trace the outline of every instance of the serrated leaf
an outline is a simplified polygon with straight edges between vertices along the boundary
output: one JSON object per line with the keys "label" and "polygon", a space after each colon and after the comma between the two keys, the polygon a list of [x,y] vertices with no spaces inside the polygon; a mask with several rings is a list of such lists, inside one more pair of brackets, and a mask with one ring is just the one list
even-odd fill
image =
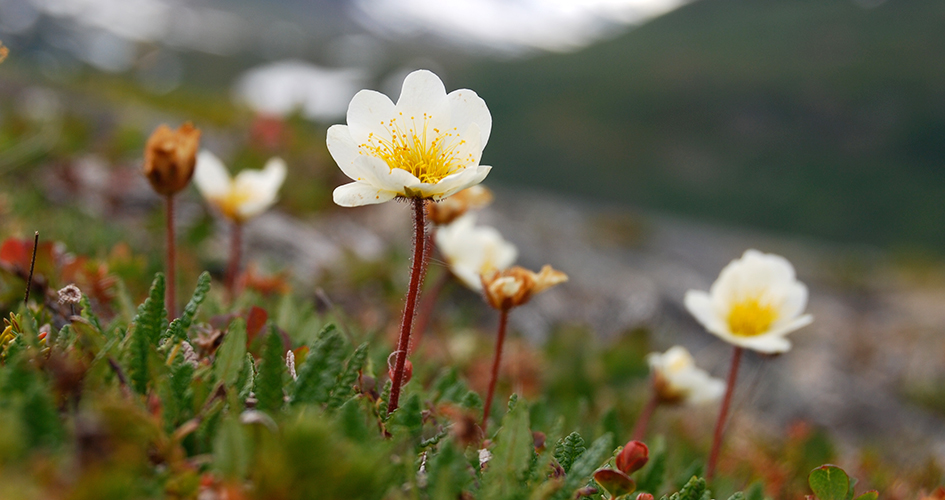
{"label": "serrated leaf", "polygon": [[283,380],[283,375],[287,370],[284,357],[284,347],[283,342],[275,327],[271,327],[269,332],[265,339],[265,343],[256,381],[256,396],[258,400],[259,409],[274,415],[281,409],[284,401]]}
{"label": "serrated leaf", "polygon": [[213,368],[216,379],[231,388],[238,381],[246,353],[247,336],[245,323],[242,318],[236,318],[231,323],[220,346],[216,352]]}
{"label": "serrated leaf", "polygon": [[808,477],[808,482],[811,489],[815,495],[819,500],[846,500],[847,495],[850,488],[850,481],[848,475],[840,468],[836,466],[827,464],[829,465],[823,465],[812,470]]}
{"label": "serrated leaf", "polygon": [[596,470],[610,457],[614,448],[613,440],[613,436],[609,434],[605,434],[593,442],[590,447],[575,460],[565,479],[564,486],[558,492],[555,497],[559,499],[567,498],[572,495],[575,490],[584,485],[590,480],[593,473]]}
{"label": "serrated leaf", "polygon": [[565,472],[569,471],[574,461],[582,454],[586,451],[585,442],[582,436],[578,432],[573,432],[557,442],[554,449],[553,455],[555,459]]}
{"label": "serrated leaf", "polygon": [[411,436],[416,437],[420,435],[422,428],[422,411],[420,398],[418,394],[414,393],[409,395],[401,406],[392,414],[390,419],[392,424],[405,427]]}
{"label": "serrated leaf", "polygon": [[344,339],[333,325],[327,325],[311,347],[306,359],[298,370],[298,377],[290,389],[292,403],[324,403],[328,401],[330,391],[334,388],[338,376],[342,369]]}
{"label": "serrated leaf", "polygon": [[495,438],[496,446],[493,452],[493,458],[488,464],[483,474],[483,482],[482,498],[495,499],[514,498],[520,489],[533,452],[533,440],[529,425],[528,408],[523,404],[518,404],[502,419],[502,426],[498,431]]}
{"label": "serrated leaf", "polygon": [[706,492],[707,491],[705,479],[693,476],[679,492],[679,500],[701,500]]}
{"label": "serrated leaf", "polygon": [[365,364],[368,354],[368,344],[365,342],[358,346],[346,362],[344,370],[339,376],[334,386],[331,390],[330,397],[328,403],[328,409],[334,409],[339,407],[352,395],[354,384],[357,382],[359,374]]}

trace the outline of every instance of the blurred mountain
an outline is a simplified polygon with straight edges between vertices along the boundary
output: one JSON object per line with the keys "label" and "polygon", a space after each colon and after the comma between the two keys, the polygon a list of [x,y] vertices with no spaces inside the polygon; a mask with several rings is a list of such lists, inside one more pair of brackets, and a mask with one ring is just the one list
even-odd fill
{"label": "blurred mountain", "polygon": [[896,247],[924,247],[945,251],[945,85],[945,3],[935,0],[820,0],[812,1],[702,0],[676,10],[622,36],[577,52],[501,62],[482,60],[454,68],[449,80],[474,89],[488,101],[495,123],[483,163],[495,165],[491,179],[732,224]]}

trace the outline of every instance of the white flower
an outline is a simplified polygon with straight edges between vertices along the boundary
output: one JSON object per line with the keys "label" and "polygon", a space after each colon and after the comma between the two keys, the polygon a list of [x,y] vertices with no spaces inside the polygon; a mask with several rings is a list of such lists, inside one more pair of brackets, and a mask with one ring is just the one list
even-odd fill
{"label": "white flower", "polygon": [[809,294],[805,285],[796,280],[793,266],[781,256],[762,253],[756,250],[747,250],[741,258],[733,261],[725,267],[708,292],[689,290],[685,297],[685,304],[690,313],[711,333],[734,345],[755,350],[764,353],[780,353],[788,351],[792,346],[786,334],[812,323],[812,316],[803,314]]}
{"label": "white flower", "polygon": [[342,206],[357,206],[385,202],[397,197],[442,199],[482,181],[492,168],[478,164],[490,134],[492,119],[484,101],[473,91],[464,88],[447,94],[441,80],[430,71],[420,70],[409,74],[405,79],[400,97],[396,105],[386,95],[370,90],[359,91],[350,102],[347,113],[347,125],[334,125],[328,129],[327,144],[330,153],[345,175],[355,181],[335,188],[333,195],[334,202]]}
{"label": "white flower", "polygon": [[721,397],[725,390],[725,382],[712,377],[706,372],[696,366],[690,353],[683,346],[675,346],[663,353],[649,353],[646,358],[653,376],[654,386],[658,396],[663,403],[701,404],[714,401]]}
{"label": "white flower", "polygon": [[469,212],[448,224],[437,229],[435,239],[437,245],[447,262],[452,273],[473,291],[482,291],[482,282],[480,275],[485,272],[496,269],[501,270],[511,266],[517,257],[517,249],[513,244],[506,241],[497,230],[491,227],[474,225],[477,217]]}
{"label": "white flower", "polygon": [[227,218],[240,223],[263,212],[276,202],[279,189],[286,178],[286,164],[281,158],[271,158],[266,164],[263,170],[243,170],[235,178],[231,178],[223,163],[215,155],[203,149],[198,156],[194,179],[200,193]]}

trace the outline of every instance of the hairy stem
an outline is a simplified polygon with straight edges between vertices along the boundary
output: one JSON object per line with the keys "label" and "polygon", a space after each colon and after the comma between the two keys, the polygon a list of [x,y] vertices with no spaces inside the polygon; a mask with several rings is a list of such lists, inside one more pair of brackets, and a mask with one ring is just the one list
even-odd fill
{"label": "hairy stem", "polygon": [[176,319],[176,257],[174,223],[174,199],[172,194],[165,197],[166,201],[166,271],[167,275],[166,296],[165,301],[169,319]]}
{"label": "hairy stem", "polygon": [[231,229],[231,237],[230,252],[225,279],[225,284],[227,292],[231,300],[235,300],[237,291],[236,288],[240,270],[242,250],[242,224],[239,222],[233,222]]}
{"label": "hairy stem", "polygon": [[452,274],[446,270],[434,284],[423,296],[418,308],[417,318],[414,330],[415,337],[411,347],[411,352],[415,351],[420,343],[430,321],[437,300],[442,291],[452,278]]}
{"label": "hairy stem", "polygon": [[413,260],[398,344],[396,353],[396,358],[391,391],[388,407],[388,414],[397,409],[404,375],[406,361],[414,319],[416,304],[425,267],[424,259],[425,255],[425,198],[412,198],[414,212],[415,234],[413,248]]}
{"label": "hairy stem", "polygon": [[659,397],[655,390],[654,390],[652,395],[644,407],[635,425],[632,435],[632,439],[638,441],[642,441],[644,437],[650,420],[660,401]]}
{"label": "hairy stem", "polygon": [[506,334],[508,319],[510,308],[502,307],[500,314],[496,345],[490,380],[487,395],[485,402],[483,417],[481,427],[484,434],[486,430],[488,418],[490,413],[499,371],[503,346]]}
{"label": "hairy stem", "polygon": [[725,424],[735,386],[739,366],[741,358],[743,352],[743,348],[735,346],[731,362],[730,371],[728,376],[726,392],[721,407],[714,433],[713,442],[707,465],[706,474],[706,479],[711,480],[714,475],[718,458],[721,447]]}

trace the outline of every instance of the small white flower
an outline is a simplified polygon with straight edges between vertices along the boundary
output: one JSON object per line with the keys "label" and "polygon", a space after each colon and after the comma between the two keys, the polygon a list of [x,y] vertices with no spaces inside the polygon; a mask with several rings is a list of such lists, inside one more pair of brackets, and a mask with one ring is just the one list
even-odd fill
{"label": "small white flower", "polygon": [[231,178],[221,160],[208,151],[202,150],[198,156],[194,179],[198,189],[205,198],[220,211],[222,215],[235,222],[241,223],[263,212],[276,202],[279,190],[285,179],[287,170],[285,162],[279,158],[271,158],[266,164],[263,170],[244,170],[237,174],[235,178]]}
{"label": "small white flower", "polygon": [[468,212],[451,223],[437,229],[435,238],[437,246],[447,262],[452,273],[473,291],[483,291],[480,275],[485,272],[493,270],[502,270],[510,267],[517,257],[517,249],[513,244],[506,241],[496,229],[486,226],[475,226],[476,216]]}
{"label": "small white flower", "polygon": [[734,260],[724,268],[708,292],[689,290],[685,297],[685,304],[690,313],[711,333],[734,345],[765,353],[781,353],[791,349],[791,342],[786,338],[787,334],[811,323],[813,316],[803,313],[807,303],[808,291],[805,285],[796,280],[793,266],[781,256],[762,253],[756,250],[747,250],[741,258]]}
{"label": "small white flower", "polygon": [[400,97],[395,105],[387,96],[375,91],[361,89],[348,104],[347,125],[333,125],[327,132],[327,145],[330,153],[345,175],[355,181],[334,189],[333,199],[339,206],[356,206],[381,203],[397,197],[442,199],[482,181],[492,168],[478,164],[491,131],[492,119],[485,102],[473,91],[464,88],[447,94],[441,80],[430,71],[420,70],[409,74],[405,79]]}
{"label": "small white flower", "polygon": [[478,449],[478,453],[480,468],[481,469],[486,466],[487,463],[493,459],[493,455],[487,448],[483,448],[479,450]]}
{"label": "small white flower", "polygon": [[708,373],[696,366],[690,353],[683,347],[678,345],[671,348],[664,353],[651,353],[646,356],[653,378],[654,387],[660,400],[665,403],[701,404],[714,401],[721,397],[725,390],[725,382],[719,379],[711,377]]}

